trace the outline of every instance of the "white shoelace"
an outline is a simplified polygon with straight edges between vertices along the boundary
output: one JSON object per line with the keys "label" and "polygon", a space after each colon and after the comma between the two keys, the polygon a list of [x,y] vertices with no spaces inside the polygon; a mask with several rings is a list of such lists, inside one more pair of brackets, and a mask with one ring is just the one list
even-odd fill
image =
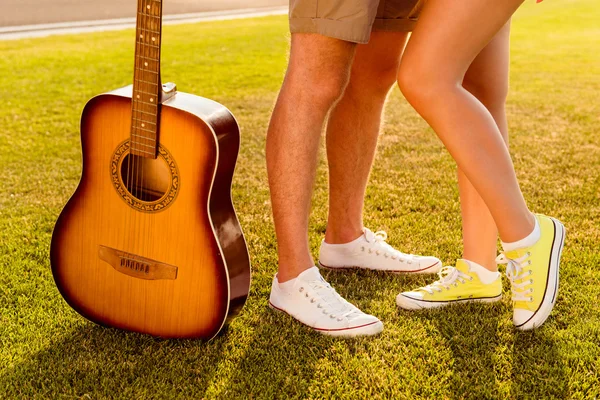
{"label": "white shoelace", "polygon": [[[531,265],[531,260],[527,260],[531,254],[528,252],[521,257],[514,259],[510,259],[503,252],[496,258],[496,264],[506,264],[506,274],[511,283],[512,294],[512,301],[522,301],[533,302],[533,297],[529,295],[534,292],[532,287],[528,290],[523,290],[534,282],[532,278],[526,279],[527,277],[532,275],[533,273],[531,269],[525,271],[524,267]],[[516,283],[517,281],[521,281],[521,283]]]}
{"label": "white shoelace", "polygon": [[474,279],[472,277],[451,266],[445,266],[438,272],[439,280],[431,284],[417,290],[423,290],[432,295],[434,291],[441,292],[445,289],[449,290],[453,286],[457,287],[458,283],[456,282],[465,283],[467,280],[470,281]]}
{"label": "white shoelace", "polygon": [[[304,294],[305,298],[312,303],[316,303],[317,308],[322,309],[323,314],[328,315],[333,319],[336,318],[341,321],[345,318],[349,318],[363,314],[360,310],[345,300],[324,280],[315,280],[311,281],[307,281],[305,285],[299,288],[299,291]],[[305,288],[304,286],[309,286],[309,289]]]}
{"label": "white shoelace", "polygon": [[378,231],[374,233],[368,229],[365,228],[364,236],[365,236],[367,242],[374,245],[373,248],[362,246],[362,251],[366,251],[370,253],[374,253],[378,256],[381,255],[386,258],[389,258],[410,264],[414,261],[415,256],[411,254],[405,254],[395,249],[386,242],[388,236],[385,231]]}

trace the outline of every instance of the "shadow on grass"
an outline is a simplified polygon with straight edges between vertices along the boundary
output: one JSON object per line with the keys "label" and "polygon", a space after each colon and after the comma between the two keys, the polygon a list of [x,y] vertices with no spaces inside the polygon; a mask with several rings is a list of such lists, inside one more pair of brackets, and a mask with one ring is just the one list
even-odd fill
{"label": "shadow on grass", "polygon": [[315,364],[323,355],[323,351],[332,341],[308,330],[287,316],[268,310],[265,304],[264,311],[253,314],[251,320],[237,325],[236,329],[226,328],[218,337],[207,343],[193,340],[166,340],[100,327],[89,322],[64,335],[69,338],[51,343],[42,351],[0,373],[0,386],[10,398],[52,398],[65,397],[118,398],[286,398],[296,397],[310,386]]}
{"label": "shadow on grass", "polygon": [[425,310],[412,314],[402,311],[406,316],[415,315],[431,323],[443,338],[447,347],[452,351],[452,362],[448,364],[453,372],[450,379],[450,390],[456,398],[489,398],[498,396],[498,389],[496,379],[496,371],[495,354],[500,343],[500,338],[498,334],[498,325],[502,315],[507,309],[500,304],[489,305],[485,304],[462,304],[436,310]]}
{"label": "shadow on grass", "polygon": [[[489,398],[568,398],[567,379],[555,342],[546,326],[532,332],[518,332],[507,319],[513,309],[503,302],[492,304],[463,304],[436,310],[427,310],[413,314],[431,323],[445,340],[448,348],[452,351],[454,361],[450,364],[453,374],[449,383],[453,397],[478,399]],[[402,312],[408,317],[410,313]]]}
{"label": "shadow on grass", "polygon": [[226,342],[225,336],[221,336],[206,344],[191,340],[166,340],[101,327],[89,322],[64,335],[66,339],[53,342],[47,348],[21,363],[17,363],[0,375],[0,385],[11,398],[52,398],[65,397],[106,398],[154,398],[158,394],[171,398],[182,394],[188,384],[197,388],[206,388],[214,374]]}
{"label": "shadow on grass", "polygon": [[526,332],[515,331],[512,359],[512,379],[511,394],[513,398],[552,398],[563,399],[571,397],[568,386],[569,378],[565,370],[564,363],[558,351],[549,326],[543,326],[537,330]]}

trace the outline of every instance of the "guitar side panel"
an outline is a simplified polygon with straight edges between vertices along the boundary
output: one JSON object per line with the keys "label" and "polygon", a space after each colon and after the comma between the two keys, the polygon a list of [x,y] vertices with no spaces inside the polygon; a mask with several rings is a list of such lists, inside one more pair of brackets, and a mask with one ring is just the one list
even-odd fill
{"label": "guitar side panel", "polygon": [[[130,99],[120,94],[95,97],[86,107],[82,120],[83,174],[79,186],[61,214],[55,228],[51,249],[51,264],[57,286],[69,304],[88,319],[104,325],[165,337],[193,337],[210,338],[218,333],[228,313],[229,293],[227,270],[220,253],[220,244],[215,239],[209,208],[213,180],[218,162],[218,151],[212,129],[201,119],[172,107],[164,106],[161,116],[161,143],[172,155],[178,166],[180,186],[176,200],[166,209],[157,213],[144,213],[135,210],[121,198],[113,186],[110,175],[110,160],[119,144],[128,139],[131,114]],[[146,280],[126,275],[99,258],[98,250],[101,245],[177,267],[177,279]]]}
{"label": "guitar side panel", "polygon": [[215,134],[219,151],[218,163],[210,197],[210,209],[211,219],[215,228],[215,234],[220,246],[228,272],[230,293],[228,316],[228,320],[236,316],[244,305],[250,289],[251,273],[251,265],[246,242],[233,203],[231,195],[231,187],[240,145],[240,134],[238,125],[234,117],[229,110],[217,103],[210,100],[204,99],[203,108],[197,107],[200,103],[197,96],[179,92],[173,99],[169,100],[166,104],[191,113],[205,120],[211,127]]}

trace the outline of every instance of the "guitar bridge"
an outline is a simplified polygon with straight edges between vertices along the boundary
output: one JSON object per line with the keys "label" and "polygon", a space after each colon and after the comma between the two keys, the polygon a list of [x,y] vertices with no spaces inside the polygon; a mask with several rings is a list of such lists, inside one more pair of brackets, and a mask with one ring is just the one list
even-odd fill
{"label": "guitar bridge", "polygon": [[154,260],[129,253],[123,251],[100,245],[99,248],[99,258],[106,262],[119,272],[132,277],[147,280],[176,280],[178,268],[174,266]]}

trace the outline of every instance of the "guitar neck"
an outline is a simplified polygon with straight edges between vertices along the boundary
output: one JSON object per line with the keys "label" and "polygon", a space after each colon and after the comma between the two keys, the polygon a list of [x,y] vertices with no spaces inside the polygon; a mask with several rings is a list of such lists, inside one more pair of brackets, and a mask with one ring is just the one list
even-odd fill
{"label": "guitar neck", "polygon": [[156,158],[157,154],[161,88],[160,65],[162,22],[162,0],[138,0],[138,5],[136,29],[136,38],[132,109],[130,153],[149,158]]}

